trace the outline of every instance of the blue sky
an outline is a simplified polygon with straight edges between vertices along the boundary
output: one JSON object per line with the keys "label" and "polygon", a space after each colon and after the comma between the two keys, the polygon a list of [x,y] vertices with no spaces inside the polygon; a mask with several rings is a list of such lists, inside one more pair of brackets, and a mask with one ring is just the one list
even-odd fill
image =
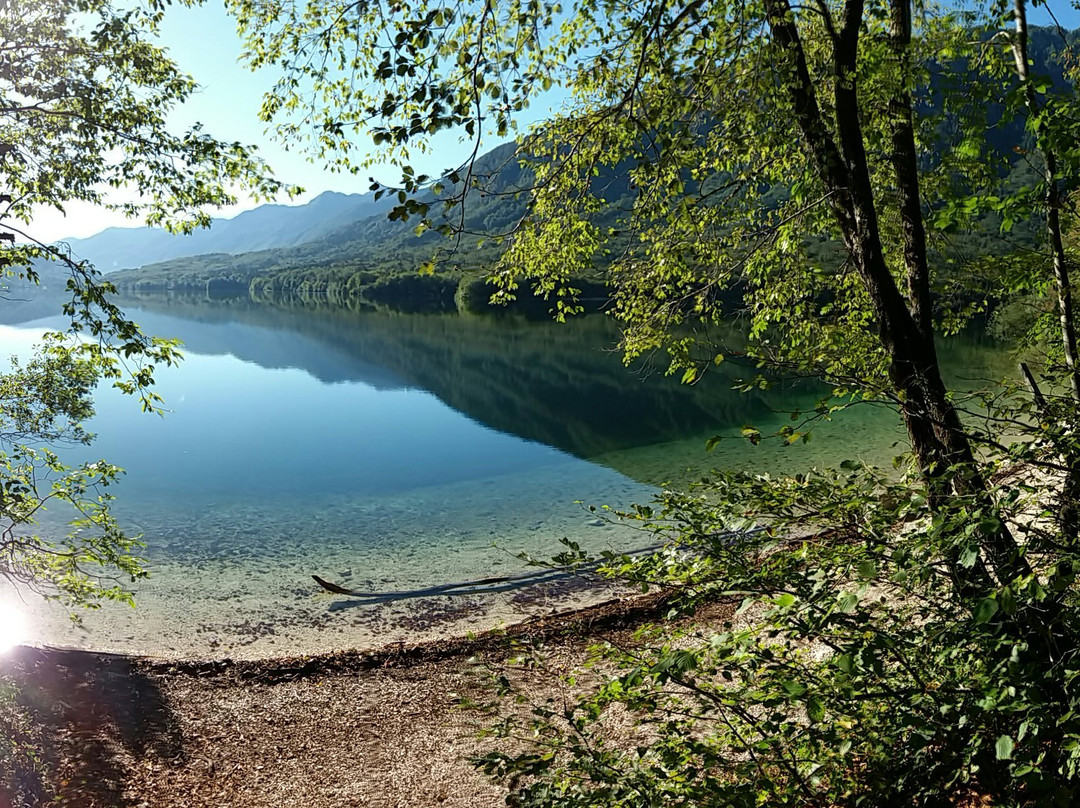
{"label": "blue sky", "polygon": [[1058,22],[1068,29],[1074,29],[1080,26],[1080,13],[1076,0],[1065,2],[1055,0],[1049,3],[1043,2],[1039,3],[1038,7],[1033,7],[1029,12],[1029,20],[1030,24],[1047,25],[1051,24],[1051,17],[1046,9],[1051,9]]}
{"label": "blue sky", "polygon": [[[169,7],[161,39],[176,62],[199,82],[201,90],[173,115],[173,128],[179,132],[196,122],[202,122],[207,132],[222,140],[254,144],[280,180],[306,188],[306,194],[291,200],[287,196],[277,201],[286,204],[300,204],[329,189],[346,193],[367,193],[369,173],[358,175],[331,172],[308,161],[300,148],[285,149],[276,143],[257,116],[263,93],[273,85],[275,77],[272,73],[255,74],[238,63],[243,47],[235,32],[235,22],[226,14],[220,0],[209,0],[197,8]],[[64,215],[54,211],[41,211],[33,223],[32,234],[45,241],[92,235],[109,226],[137,226],[137,222],[92,206],[71,204]],[[455,135],[440,137],[438,152],[414,160],[418,172],[436,175],[459,164],[471,149],[471,144],[461,144]],[[393,183],[401,174],[388,166],[373,172],[378,179]],[[249,201],[219,214],[228,217],[255,205]],[[484,150],[492,148],[502,141],[493,139],[484,143]],[[539,105],[534,116],[550,107]]]}
{"label": "blue sky", "polygon": [[[367,174],[355,175],[330,172],[308,161],[301,148],[295,145],[287,151],[275,142],[258,116],[263,93],[272,86],[277,76],[269,70],[257,74],[238,64],[242,46],[235,32],[235,22],[224,13],[220,0],[207,0],[205,5],[192,9],[173,6],[168,13],[162,40],[180,66],[195,77],[203,89],[175,116],[178,128],[201,120],[212,134],[221,139],[255,143],[280,180],[308,188],[305,199],[327,190],[358,194],[368,190]],[[421,173],[437,174],[458,165],[472,147],[460,144],[455,136],[440,139],[440,153],[416,159]],[[380,180],[391,181],[400,178],[400,173],[387,167],[374,172]],[[485,145],[485,150],[499,144],[493,141]]]}
{"label": "blue sky", "polygon": [[[280,180],[305,187],[307,193],[298,199],[278,201],[291,204],[302,203],[327,190],[355,193],[367,192],[367,176],[333,173],[307,161],[300,149],[283,150],[266,132],[257,115],[263,92],[273,84],[273,74],[254,74],[237,64],[242,48],[233,22],[225,13],[220,0],[207,0],[206,4],[197,8],[170,7],[161,39],[180,66],[194,76],[203,89],[175,114],[176,129],[182,129],[197,121],[204,123],[207,131],[220,139],[255,144]],[[138,223],[91,207],[70,205],[66,217],[51,211],[41,213],[34,223],[33,234],[47,241],[65,237],[90,235],[110,226],[134,226]],[[418,170],[434,175],[460,162],[468,150],[451,135],[440,138],[438,152],[417,162]],[[1069,28],[1080,27],[1080,14],[1073,2],[1058,0],[1050,4],[1061,24]],[[1042,8],[1031,8],[1030,21],[1034,24],[1047,24],[1050,18]],[[388,167],[374,172],[379,179],[393,182],[399,175]],[[535,118],[550,109],[552,100],[536,105],[530,114]],[[254,205],[249,202],[219,215],[231,216]],[[489,140],[485,149],[499,144],[494,140]]]}

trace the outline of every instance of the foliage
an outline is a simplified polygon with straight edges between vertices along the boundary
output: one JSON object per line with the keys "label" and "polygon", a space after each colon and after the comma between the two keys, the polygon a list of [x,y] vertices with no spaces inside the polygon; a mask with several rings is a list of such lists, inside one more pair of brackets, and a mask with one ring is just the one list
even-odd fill
{"label": "foliage", "polygon": [[43,728],[34,722],[29,712],[19,703],[15,686],[5,675],[0,680],[0,796],[8,806],[44,804],[56,795],[41,787],[48,769],[43,752]]}
{"label": "foliage", "polygon": [[[283,3],[278,0],[234,0],[231,4],[249,38],[253,65],[283,64],[284,75],[263,106],[268,120],[285,115],[284,136],[310,135],[321,155],[357,171],[348,134],[367,130],[386,156],[404,161],[397,217],[452,235],[468,228],[437,216],[466,206],[484,184],[466,165],[441,178],[417,176],[406,160],[445,128],[503,133],[542,88],[558,82],[571,94],[560,114],[529,131],[519,147],[535,173],[521,220],[494,236],[509,244],[495,275],[508,299],[527,283],[552,297],[559,315],[577,311],[572,273],[603,267],[628,356],[664,351],[689,382],[728,356],[719,326],[739,318],[749,334],[742,351],[766,369],[825,378],[839,404],[822,403],[813,417],[829,418],[850,401],[875,401],[895,408],[907,429],[912,454],[897,464],[901,477],[857,466],[787,480],[718,474],[697,494],[669,493],[627,515],[665,538],[667,550],[644,560],[609,557],[609,573],[678,592],[682,607],[733,595],[743,600],[743,618],[702,641],[651,634],[636,648],[607,648],[604,684],[564,710],[540,704],[531,723],[501,726],[533,746],[491,755],[483,765],[513,785],[512,799],[526,805],[940,804],[966,796],[1002,804],[1070,804],[1076,799],[1080,730],[1071,693],[1079,670],[1075,488],[1058,489],[1078,454],[1076,402],[1024,391],[991,395],[967,412],[942,380],[934,336],[959,328],[987,304],[984,295],[941,297],[972,277],[959,265],[949,277],[931,257],[949,254],[951,234],[993,215],[1004,225],[1054,213],[1059,181],[1048,146],[1070,154],[1058,167],[1072,173],[1075,148],[1071,106],[1032,102],[1056,83],[1029,76],[1020,35],[1002,31],[1013,15],[1000,3],[987,19],[899,0],[835,0],[795,6],[786,0],[582,2],[571,11],[538,2]],[[990,125],[1014,152],[1039,151],[1042,189],[1002,193],[1018,176],[986,138]],[[843,244],[839,266],[812,259],[809,244]],[[609,737],[621,715],[640,729],[630,740]],[[1028,468],[1030,476],[996,478],[1008,461]],[[790,444],[806,434],[796,422],[775,436]],[[444,207],[421,195],[425,188],[441,194]],[[585,561],[573,546],[563,562]]]}
{"label": "foliage", "polygon": [[[513,115],[528,107],[536,90],[558,83],[574,92],[563,115],[538,127],[520,146],[517,154],[538,176],[491,188],[489,172],[468,164],[440,177],[421,177],[405,166],[402,181],[402,218],[421,218],[421,227],[462,235],[435,199],[444,199],[451,211],[473,208],[487,196],[508,206],[528,195],[527,213],[485,231],[478,220],[462,219],[464,235],[480,230],[495,239],[512,235],[501,278],[511,294],[520,280],[530,279],[557,298],[571,287],[567,277],[609,264],[630,333],[626,348],[639,353],[662,343],[684,316],[724,316],[712,297],[754,271],[758,285],[778,294],[830,293],[832,271],[798,280],[808,239],[841,240],[817,191],[805,153],[785,148],[796,141],[794,117],[776,112],[787,107],[783,85],[760,81],[777,68],[767,38],[759,36],[764,21],[762,5],[689,3],[682,10],[644,3],[621,8],[602,3],[586,5],[563,20],[552,6],[538,3],[485,4],[318,4],[319,8],[262,0],[233,3],[241,28],[248,32],[251,65],[284,64],[285,74],[265,100],[264,118],[277,122],[283,139],[307,139],[316,154],[358,172],[363,168],[356,135],[369,132],[375,144],[389,144],[377,157],[403,159],[432,146],[435,134],[466,122],[479,147],[481,120],[497,134],[512,130]],[[934,177],[945,192],[958,165],[968,168],[975,162],[954,145],[940,114],[926,118],[920,143],[946,156],[934,159]],[[961,51],[969,39],[947,18],[938,23],[924,52]],[[867,14],[874,27],[870,66],[886,58],[882,14]],[[815,75],[829,74],[826,49],[815,48]],[[881,111],[887,102],[888,83],[873,89],[874,110]],[[922,62],[919,73],[927,103],[933,98],[925,83],[931,64]],[[651,294],[659,286],[672,289],[662,300]],[[716,59],[715,44],[735,42]],[[881,83],[881,68],[867,77]]]}
{"label": "foliage", "polygon": [[[110,275],[110,280],[123,290],[204,290],[208,281],[219,279],[254,284],[261,295],[266,288],[297,289],[296,278],[303,276],[305,285],[333,285],[341,273],[350,269],[362,276],[373,273],[389,277],[412,272],[435,258],[441,272],[485,274],[499,262],[509,244],[498,236],[511,232],[528,211],[528,200],[519,192],[535,184],[534,166],[542,160],[510,142],[479,156],[472,164],[473,181],[479,186],[461,195],[459,184],[443,181],[441,195],[432,188],[417,195],[417,202],[428,209],[431,227],[417,228],[414,221],[387,220],[385,212],[369,216],[297,245],[234,254],[208,253],[163,261]],[[992,279],[974,288],[970,263],[975,258],[1036,246],[1036,224],[1015,205],[1011,210],[1011,227],[1005,233],[994,203],[1006,194],[1013,199],[1019,191],[1032,196],[1031,167],[1011,150],[1023,134],[1022,127],[1001,125],[991,130],[995,155],[1014,159],[1001,189],[973,214],[953,211],[942,222],[943,230],[931,254],[940,274],[941,307],[969,306],[988,297],[996,301]],[[604,204],[596,218],[607,233],[603,254],[573,270],[570,286],[593,294],[587,285],[602,282],[607,266],[622,255],[630,242],[629,231],[614,231],[621,215],[635,204],[628,174],[633,165],[624,162],[612,168],[601,165],[597,185],[604,190]],[[803,235],[803,247],[811,264],[833,271],[843,264],[842,246],[829,234]],[[1056,70],[1055,34],[1038,28],[1033,35],[1039,71]],[[764,199],[784,199],[787,194],[785,181],[762,192]],[[359,299],[370,278],[350,284],[349,300]],[[448,226],[459,232],[449,246],[436,232]],[[930,94],[942,92],[943,77],[931,76],[939,83]],[[970,225],[962,230],[954,226],[958,216]],[[438,201],[461,202],[443,210]]]}
{"label": "foliage", "polygon": [[[1051,259],[1041,251],[1018,250],[1014,254],[999,257],[987,268],[987,281],[998,289],[1003,303],[993,311],[990,326],[994,334],[1013,343],[1025,354],[1036,356],[1040,362],[1060,370],[1064,368],[1060,328]],[[1078,251],[1075,215],[1071,210],[1064,218],[1065,238],[1064,247],[1069,266],[1076,266]]]}
{"label": "foliage", "polygon": [[[91,203],[182,232],[210,221],[204,207],[231,203],[240,189],[262,199],[283,189],[247,146],[214,140],[197,126],[180,135],[167,129],[168,114],[198,88],[154,41],[165,3],[117,5],[99,0],[45,0],[31,4],[2,1],[0,8],[0,189],[4,194],[0,225],[19,241],[0,241],[0,265],[6,278],[36,280],[48,262],[60,265],[68,276],[64,313],[71,320],[68,335],[49,337],[38,354],[0,379],[0,576],[76,605],[94,605],[100,598],[130,599],[130,581],[142,573],[134,553],[138,544],[124,534],[110,514],[105,490],[121,471],[103,461],[69,468],[50,443],[90,440],[83,423],[92,413],[90,394],[100,379],[140,399],[144,409],[155,410],[160,402],[152,390],[155,368],[179,360],[176,343],[143,334],[109,296],[115,291],[89,264],[73,259],[65,248],[35,240],[32,225],[35,211],[47,206],[63,211],[71,202]],[[54,503],[74,517],[68,536],[57,540],[36,525],[44,508]]]}
{"label": "foliage", "polygon": [[[0,453],[0,568],[7,579],[51,596],[59,595],[70,605],[94,606],[100,599],[132,600],[123,578],[131,582],[144,574],[137,559],[138,542],[126,536],[108,510],[111,497],[103,490],[116,481],[122,470],[103,461],[89,462],[70,468],[55,451],[41,444],[90,443],[92,438],[82,423],[93,414],[91,395],[101,375],[101,364],[72,350],[59,335],[52,335],[40,352],[22,367],[17,357],[12,358],[13,370],[0,377],[0,439],[6,449]],[[60,542],[38,534],[34,528],[43,512],[52,507],[70,516],[72,532]]]}
{"label": "foliage", "polygon": [[[600,646],[593,649],[602,684],[568,704],[533,703],[530,711],[506,709],[492,730],[498,737],[524,739],[526,752],[496,751],[477,761],[489,773],[517,783],[516,805],[810,805],[945,804],[971,794],[989,797],[994,805],[1070,805],[1076,800],[1080,723],[1073,692],[1080,669],[1075,578],[1080,562],[1075,545],[1064,544],[1037,480],[1013,477],[998,484],[993,506],[959,498],[931,511],[925,482],[848,462],[839,470],[780,480],[722,472],[689,493],[665,492],[656,504],[622,515],[653,530],[666,549],[646,560],[608,555],[607,574],[672,590],[677,610],[727,598],[740,608],[721,625],[692,623],[688,629],[645,629],[631,647]],[[972,603],[956,591],[945,559],[953,548],[964,565],[978,564],[980,533],[995,528],[999,519],[1022,531],[1038,572],[984,592]],[[1062,449],[1050,438],[1009,448],[1028,458]],[[611,725],[621,715],[632,716],[632,728],[613,737]],[[1056,650],[1050,666],[1036,648],[1047,638]],[[1029,610],[1040,618],[1023,631],[1015,618]],[[503,677],[503,692],[529,702]],[[542,651],[521,658],[540,665]]]}

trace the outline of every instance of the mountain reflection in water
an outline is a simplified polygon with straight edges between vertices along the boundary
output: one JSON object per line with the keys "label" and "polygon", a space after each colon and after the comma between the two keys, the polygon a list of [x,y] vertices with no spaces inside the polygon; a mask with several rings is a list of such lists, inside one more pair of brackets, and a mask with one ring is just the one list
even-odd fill
{"label": "mountain reflection in water", "polygon": [[[314,572],[361,591],[411,589],[520,571],[519,551],[550,558],[568,537],[592,551],[636,548],[643,543],[637,530],[598,519],[575,501],[618,508],[649,501],[659,484],[696,479],[716,465],[766,471],[791,471],[857,457],[884,463],[902,444],[895,414],[883,407],[857,406],[815,429],[815,440],[786,448],[773,440],[756,447],[735,436],[707,454],[705,440],[752,423],[766,433],[790,423],[789,412],[811,408],[823,391],[817,386],[782,385],[744,395],[730,388],[744,368],[724,363],[693,387],[645,368],[626,368],[613,348],[619,336],[612,322],[598,315],[559,324],[506,317],[430,316],[214,303],[126,301],[126,310],[147,332],[184,340],[187,359],[180,368],[158,369],[158,388],[170,410],[164,418],[142,415],[133,401],[104,388],[96,397],[95,444],[70,448],[72,460],[106,458],[129,471],[117,488],[114,512],[127,530],[144,536],[152,577],[138,584],[138,610],[106,609],[95,613],[78,633],[54,614],[36,616],[47,642],[155,654],[260,656],[375,645],[448,629],[431,615],[443,608],[471,631],[563,604],[564,595],[543,592],[447,604],[332,610],[310,576]],[[1003,351],[989,344],[963,339],[942,346],[946,360],[970,378],[998,378],[1007,362]],[[0,328],[0,341],[9,352],[25,352],[40,330],[64,325],[56,318]],[[45,520],[59,529],[64,515],[50,511]]]}
{"label": "mountain reflection in water", "polygon": [[[894,445],[901,436],[895,415],[883,408],[857,407],[838,418],[846,427],[824,424],[818,430],[842,443],[777,461],[774,446],[758,451],[737,437],[742,427],[752,423],[766,432],[790,422],[789,413],[811,409],[827,389],[812,381],[788,381],[745,393],[733,388],[737,380],[756,375],[756,369],[728,361],[710,370],[697,384],[687,385],[644,362],[626,368],[616,347],[619,335],[616,323],[600,315],[572,319],[563,324],[508,316],[409,315],[341,309],[280,308],[243,301],[184,301],[138,299],[137,320],[151,333],[180,337],[189,352],[208,355],[229,354],[265,368],[297,368],[326,383],[359,382],[380,390],[421,389],[481,425],[561,450],[582,459],[608,464],[641,482],[656,484],[682,476],[688,462],[705,470],[710,464],[743,466],[754,459],[777,471],[792,461],[798,468],[858,454],[879,463],[903,448]],[[984,337],[954,337],[941,347],[943,363],[963,373],[962,384],[996,380],[1008,371],[1004,350]],[[669,463],[638,468],[629,457],[636,448],[680,445]],[[704,455],[704,442],[714,435],[731,436],[714,455]]]}

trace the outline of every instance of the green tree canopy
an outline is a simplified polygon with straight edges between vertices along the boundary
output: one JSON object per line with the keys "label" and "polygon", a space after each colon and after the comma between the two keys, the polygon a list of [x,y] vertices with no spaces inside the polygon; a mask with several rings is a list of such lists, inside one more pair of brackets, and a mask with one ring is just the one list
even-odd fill
{"label": "green tree canopy", "polygon": [[[72,322],[67,338],[50,338],[39,354],[0,379],[0,575],[73,603],[92,605],[99,597],[130,598],[128,587],[110,576],[142,574],[133,554],[135,546],[109,515],[107,492],[102,491],[120,472],[103,461],[69,469],[49,447],[49,443],[90,440],[81,423],[92,414],[90,395],[101,377],[140,398],[145,409],[157,407],[152,389],[154,366],[179,359],[176,343],[143,334],[110,299],[111,287],[91,266],[72,257],[63,246],[47,244],[34,235],[34,212],[47,207],[63,211],[71,202],[89,203],[118,211],[149,224],[184,230],[210,222],[206,207],[232,203],[239,191],[266,198],[284,189],[247,145],[218,141],[197,127],[177,135],[168,126],[169,116],[197,87],[154,40],[166,3],[118,5],[100,0],[44,0],[28,4],[3,0],[0,5],[0,231],[0,265],[6,278],[36,279],[44,262],[55,262],[70,275],[64,311]],[[34,523],[47,502],[64,502],[77,521],[66,539],[40,534]]]}
{"label": "green tree canopy", "polygon": [[[898,402],[923,473],[940,478],[951,465],[973,461],[971,447],[941,379],[934,346],[931,249],[936,245],[924,211],[941,207],[996,171],[987,161],[983,135],[971,127],[970,93],[982,62],[1012,58],[1008,45],[971,30],[971,19],[929,8],[914,18],[906,1],[822,3],[795,10],[786,0],[694,2],[584,3],[570,11],[540,3],[283,3],[278,0],[238,0],[231,5],[248,37],[252,66],[280,65],[283,75],[262,108],[267,121],[280,118],[283,137],[307,136],[320,155],[356,171],[354,136],[367,131],[385,155],[404,161],[401,215],[420,214],[422,227],[435,224],[430,203],[407,196],[428,187],[448,195],[448,205],[466,206],[472,187],[483,184],[467,164],[441,178],[417,176],[407,164],[410,153],[443,129],[460,127],[478,139],[483,128],[503,135],[538,91],[557,83],[572,94],[564,113],[525,136],[520,151],[537,173],[526,216],[504,236],[510,241],[497,277],[506,295],[525,279],[555,297],[560,310],[574,310],[570,274],[603,261],[613,288],[615,313],[626,326],[625,346],[631,355],[665,347],[690,378],[725,355],[711,340],[708,325],[731,315],[721,304],[733,287],[744,292],[752,355],[769,364],[824,375],[841,385]],[[821,237],[843,244],[842,265],[828,268],[807,259],[807,241]],[[1003,534],[988,558],[1005,578],[1024,566],[1011,539]],[[943,91],[950,81],[969,88],[968,96]],[[941,490],[969,485],[953,476]]]}
{"label": "green tree canopy", "polygon": [[[685,325],[724,316],[720,294],[737,283],[769,297],[750,301],[756,330],[785,335],[786,356],[814,369],[850,375],[856,363],[864,381],[881,376],[882,351],[866,317],[866,291],[851,273],[825,272],[805,260],[808,239],[843,239],[847,187],[829,189],[828,159],[837,158],[840,171],[860,152],[863,181],[881,190],[870,209],[886,267],[901,281],[906,271],[890,123],[916,100],[934,112],[915,121],[909,160],[923,160],[920,190],[928,207],[955,198],[957,176],[986,177],[983,139],[956,125],[972,113],[928,80],[953,58],[1002,58],[1000,45],[974,55],[964,17],[930,11],[919,19],[915,42],[894,36],[888,3],[803,9],[788,29],[779,23],[791,9],[767,3],[586,3],[569,10],[541,3],[286,3],[251,0],[231,4],[248,38],[251,65],[284,67],[262,110],[284,138],[306,140],[317,155],[355,172],[388,157],[405,164],[401,186],[408,195],[432,187],[451,205],[468,202],[464,190],[484,184],[467,163],[439,177],[417,176],[407,162],[445,129],[463,131],[478,141],[483,131],[501,137],[536,96],[555,85],[570,94],[562,114],[542,123],[522,139],[518,156],[537,172],[526,217],[503,234],[511,244],[501,267],[506,288],[525,278],[555,293],[572,272],[600,264],[609,268],[620,315],[630,330],[626,346],[633,354],[668,346],[681,364],[714,357],[690,355],[674,336]],[[814,103],[814,138],[806,135],[796,111],[804,101]],[[859,117],[844,146],[841,123],[852,102]],[[434,214],[428,200],[407,199],[403,213]],[[859,87],[853,94],[835,78],[847,71]],[[909,305],[927,305],[919,279]],[[837,301],[822,318],[819,301],[830,294]],[[837,38],[845,20],[850,43]],[[365,135],[383,149],[371,153]]]}

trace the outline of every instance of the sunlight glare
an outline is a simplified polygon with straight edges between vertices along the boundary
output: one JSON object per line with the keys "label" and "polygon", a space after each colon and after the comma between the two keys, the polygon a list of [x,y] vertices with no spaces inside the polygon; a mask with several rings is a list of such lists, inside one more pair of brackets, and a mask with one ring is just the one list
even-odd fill
{"label": "sunlight glare", "polygon": [[0,602],[0,654],[6,653],[28,639],[28,628],[26,619],[22,612],[13,604],[5,602]]}

